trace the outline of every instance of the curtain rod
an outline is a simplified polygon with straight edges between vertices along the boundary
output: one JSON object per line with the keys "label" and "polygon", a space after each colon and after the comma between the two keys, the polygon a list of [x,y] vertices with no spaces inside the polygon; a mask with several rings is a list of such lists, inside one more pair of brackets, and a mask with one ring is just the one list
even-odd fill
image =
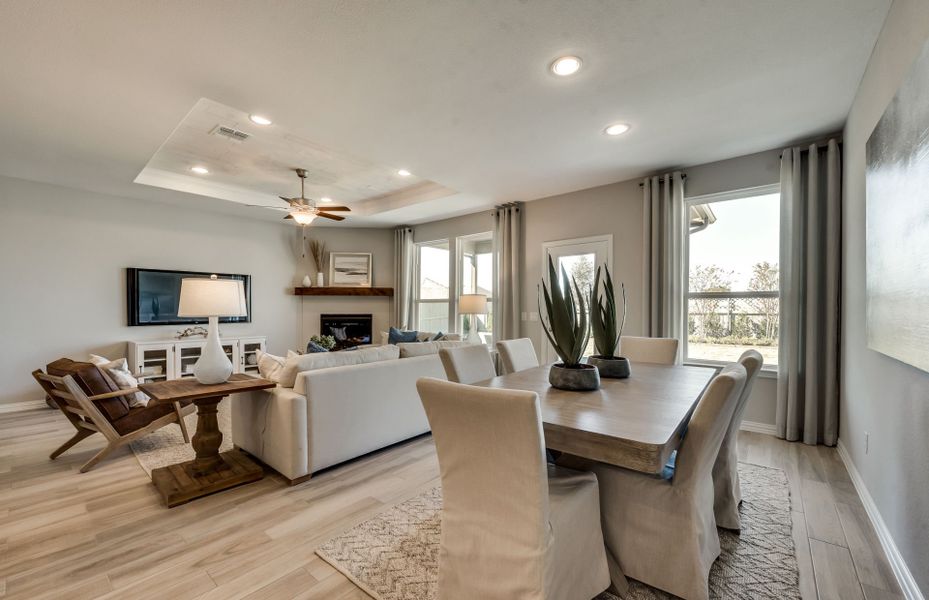
{"label": "curtain rod", "polygon": [[[687,178],[687,174],[683,173],[681,175],[682,180],[686,180]],[[642,182],[638,183],[639,187],[644,187],[644,183]]]}
{"label": "curtain rod", "polygon": [[[826,141],[815,142],[818,151],[820,151],[828,148],[828,140],[824,140]],[[803,145],[800,150],[801,154],[809,152],[809,147],[815,143],[811,141],[811,143]],[[840,148],[844,145],[842,140],[837,140],[837,144]],[[779,158],[783,156],[783,151],[779,154]]]}

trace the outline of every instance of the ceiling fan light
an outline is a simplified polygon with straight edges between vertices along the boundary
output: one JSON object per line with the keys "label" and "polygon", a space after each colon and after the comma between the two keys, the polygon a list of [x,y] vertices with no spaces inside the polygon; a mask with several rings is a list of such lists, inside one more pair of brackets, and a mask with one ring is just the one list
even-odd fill
{"label": "ceiling fan light", "polygon": [[316,214],[308,212],[300,211],[295,211],[290,213],[291,216],[297,224],[302,225],[308,225],[312,223],[316,218]]}

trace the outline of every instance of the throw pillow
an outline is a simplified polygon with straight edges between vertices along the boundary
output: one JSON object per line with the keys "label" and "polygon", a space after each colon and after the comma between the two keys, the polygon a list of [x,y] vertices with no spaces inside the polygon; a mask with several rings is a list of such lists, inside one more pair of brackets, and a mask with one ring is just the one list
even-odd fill
{"label": "throw pillow", "polygon": [[[99,355],[91,354],[90,361],[99,368],[105,371],[113,380],[120,389],[130,389],[138,387],[138,380],[133,376],[128,367],[127,359],[123,358],[111,361],[108,359]],[[125,395],[130,407],[131,408],[147,406],[149,397],[141,391],[137,392]]]}
{"label": "throw pillow", "polygon": [[436,333],[434,337],[427,341],[438,341],[443,340],[445,339],[445,335],[440,331]]}
{"label": "throw pillow", "polygon": [[388,334],[388,343],[391,344],[415,342],[417,341],[418,331],[407,331],[409,332],[402,331],[394,327],[390,327]]}
{"label": "throw pillow", "polygon": [[466,341],[457,341],[439,340],[437,341],[411,343],[402,343],[397,345],[400,350],[400,358],[411,358],[438,354],[439,350],[443,348],[455,348],[468,345]]}
{"label": "throw pillow", "polygon": [[256,354],[258,362],[259,375],[263,378],[273,382],[278,383],[282,371],[287,360],[294,356],[300,356],[300,354],[289,349],[286,357],[277,356],[258,350]]}

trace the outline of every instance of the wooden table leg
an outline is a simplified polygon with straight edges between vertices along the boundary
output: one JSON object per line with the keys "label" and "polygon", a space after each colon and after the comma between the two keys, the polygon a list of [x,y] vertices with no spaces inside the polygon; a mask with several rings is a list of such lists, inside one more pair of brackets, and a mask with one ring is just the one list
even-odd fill
{"label": "wooden table leg", "polygon": [[219,428],[217,418],[218,403],[222,400],[222,396],[193,400],[197,408],[197,428],[192,440],[192,445],[196,453],[197,458],[193,460],[192,469],[195,475],[205,475],[220,469],[223,463],[219,453],[219,449],[222,443],[223,435]]}
{"label": "wooden table leg", "polygon": [[223,437],[217,422],[217,408],[224,396],[218,396],[194,400],[198,413],[197,430],[191,441],[197,457],[193,460],[152,470],[152,480],[168,507],[173,507],[200,497],[263,478],[263,469],[240,451],[235,449],[224,453],[219,452]]}

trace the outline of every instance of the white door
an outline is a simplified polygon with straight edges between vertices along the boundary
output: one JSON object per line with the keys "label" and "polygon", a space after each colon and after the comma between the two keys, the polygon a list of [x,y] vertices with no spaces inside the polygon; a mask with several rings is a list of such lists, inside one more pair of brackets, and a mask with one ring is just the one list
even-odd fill
{"label": "white door", "polygon": [[[593,284],[596,267],[606,265],[612,271],[612,234],[594,237],[564,240],[543,243],[542,262],[542,280],[549,284],[548,260],[552,259],[557,274],[563,267],[569,278],[574,278],[583,292],[588,293]],[[540,330],[543,360],[548,361],[559,360],[544,332]],[[593,354],[593,340],[590,339],[585,355]],[[540,319],[545,320],[548,316],[541,314]],[[541,307],[544,312],[544,299]]]}

